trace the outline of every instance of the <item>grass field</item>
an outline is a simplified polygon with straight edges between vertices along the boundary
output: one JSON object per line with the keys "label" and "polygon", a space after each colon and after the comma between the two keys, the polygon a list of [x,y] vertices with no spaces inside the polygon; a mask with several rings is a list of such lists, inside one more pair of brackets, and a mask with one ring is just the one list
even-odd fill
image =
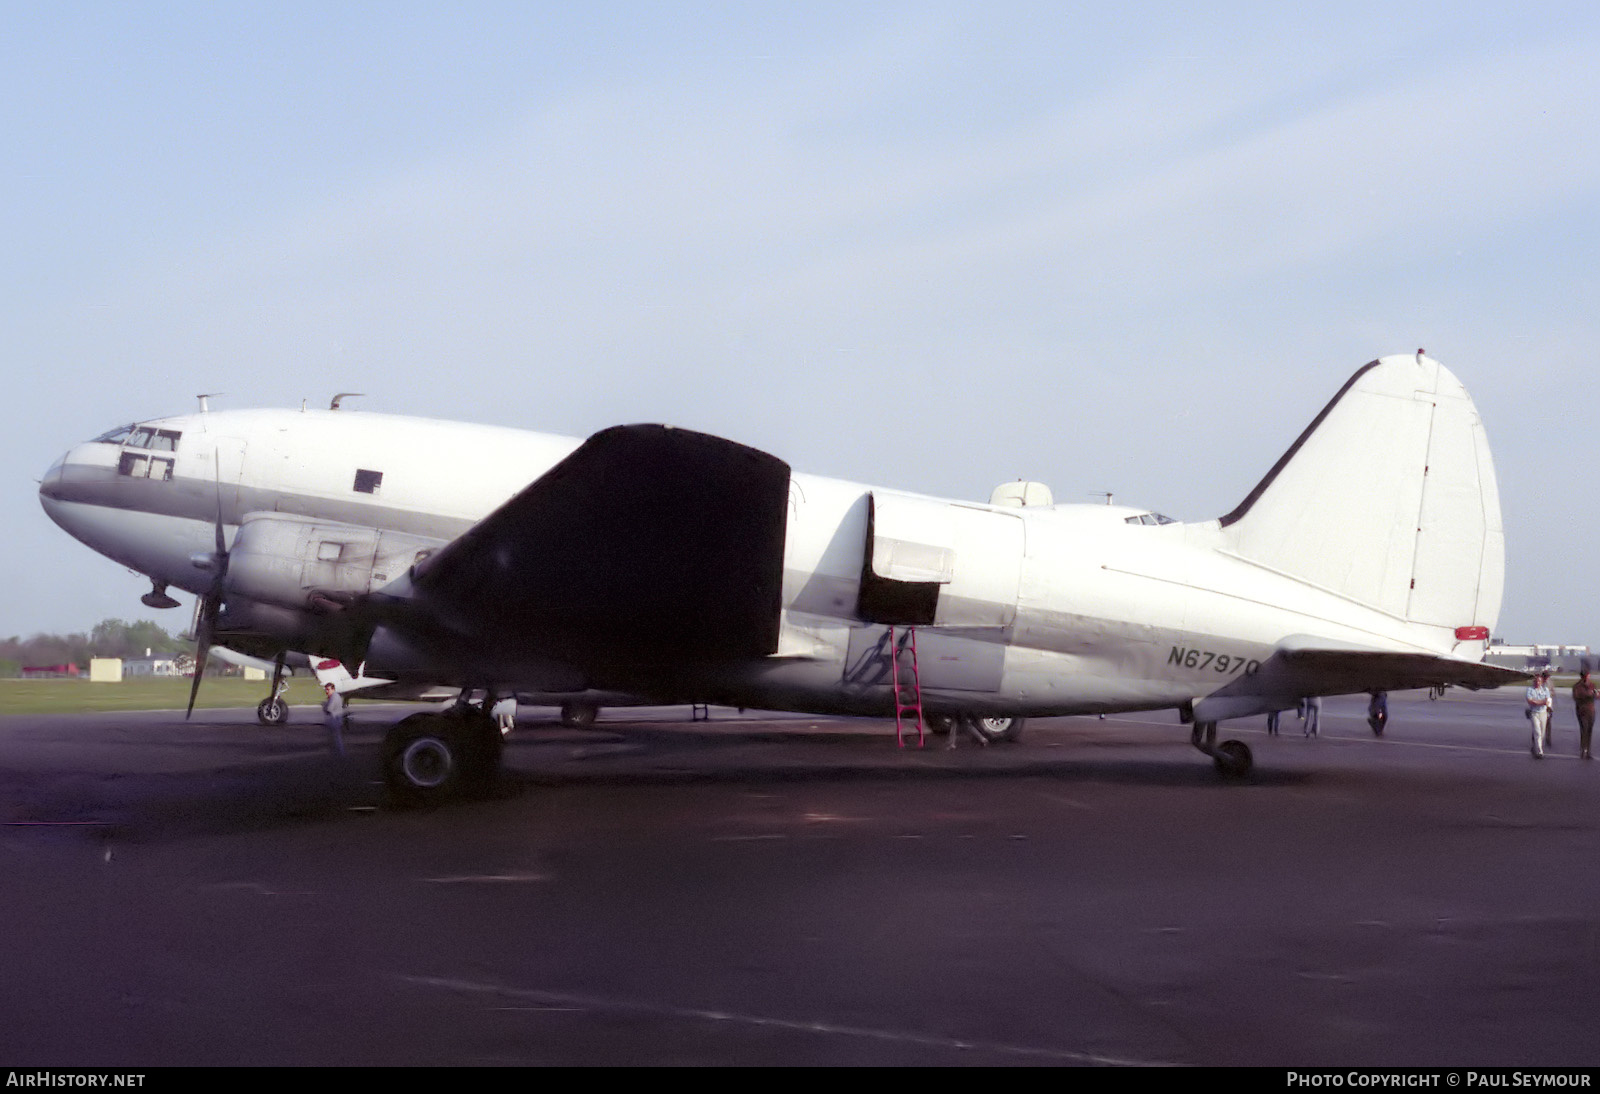
{"label": "grass field", "polygon": [[[110,683],[92,683],[84,679],[0,680],[0,715],[135,710],[182,709],[187,705],[191,680],[187,678],[149,678]],[[197,708],[255,707],[269,693],[270,681],[248,681],[237,678],[207,678],[202,682],[196,704]],[[324,693],[313,677],[291,677],[285,698],[291,705],[320,704]]]}

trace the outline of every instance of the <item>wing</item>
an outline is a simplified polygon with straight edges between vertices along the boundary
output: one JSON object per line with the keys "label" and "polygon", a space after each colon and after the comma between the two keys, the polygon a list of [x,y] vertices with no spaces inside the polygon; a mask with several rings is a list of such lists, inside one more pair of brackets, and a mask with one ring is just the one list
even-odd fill
{"label": "wing", "polygon": [[512,649],[587,668],[614,662],[669,664],[765,656],[778,648],[790,468],[772,455],[724,439],[660,425],[630,425],[603,430],[477,525],[418,566],[412,577],[413,601],[405,617],[426,619],[430,647],[439,648],[442,636],[478,645],[491,641],[502,657]]}

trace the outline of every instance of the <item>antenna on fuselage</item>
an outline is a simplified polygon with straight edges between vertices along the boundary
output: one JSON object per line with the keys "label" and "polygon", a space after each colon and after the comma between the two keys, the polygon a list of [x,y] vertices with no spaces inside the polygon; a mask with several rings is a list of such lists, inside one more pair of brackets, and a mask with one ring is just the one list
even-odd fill
{"label": "antenna on fuselage", "polygon": [[196,395],[198,402],[200,413],[205,414],[209,412],[208,400],[212,397],[220,397],[226,393],[216,392],[218,393],[204,393]]}
{"label": "antenna on fuselage", "polygon": [[1100,497],[1104,497],[1108,506],[1113,505],[1114,494],[1111,492],[1090,492],[1090,496]]}
{"label": "antenna on fuselage", "polygon": [[341,401],[348,397],[363,397],[364,393],[341,392],[335,395],[331,401],[329,409],[332,411],[337,411],[341,409]]}

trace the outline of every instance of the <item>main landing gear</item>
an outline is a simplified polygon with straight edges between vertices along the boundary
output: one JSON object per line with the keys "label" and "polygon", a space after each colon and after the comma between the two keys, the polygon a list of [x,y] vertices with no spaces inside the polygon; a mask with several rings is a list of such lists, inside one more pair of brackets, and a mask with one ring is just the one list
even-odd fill
{"label": "main landing gear", "polygon": [[393,802],[406,806],[433,806],[489,785],[500,768],[503,738],[486,701],[484,707],[460,705],[445,711],[422,712],[408,716],[389,729],[383,745],[382,766],[385,785]]}
{"label": "main landing gear", "polygon": [[1248,746],[1237,740],[1225,740],[1219,744],[1216,740],[1217,722],[1195,722],[1192,733],[1192,744],[1200,751],[1212,757],[1219,773],[1225,778],[1241,779],[1249,775],[1253,765],[1253,756]]}
{"label": "main landing gear", "polygon": [[1026,719],[1018,717],[986,717],[967,714],[953,715],[949,714],[927,713],[924,717],[924,724],[930,732],[940,736],[947,736],[958,727],[973,736],[982,744],[1016,741],[1020,738]]}

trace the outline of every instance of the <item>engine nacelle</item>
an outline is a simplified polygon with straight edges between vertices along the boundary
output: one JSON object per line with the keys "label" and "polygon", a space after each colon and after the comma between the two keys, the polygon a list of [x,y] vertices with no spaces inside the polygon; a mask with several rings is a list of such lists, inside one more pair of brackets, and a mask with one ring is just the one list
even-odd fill
{"label": "engine nacelle", "polygon": [[294,610],[325,610],[385,586],[446,542],[428,537],[271,513],[247,513],[229,552],[226,585],[227,596]]}

